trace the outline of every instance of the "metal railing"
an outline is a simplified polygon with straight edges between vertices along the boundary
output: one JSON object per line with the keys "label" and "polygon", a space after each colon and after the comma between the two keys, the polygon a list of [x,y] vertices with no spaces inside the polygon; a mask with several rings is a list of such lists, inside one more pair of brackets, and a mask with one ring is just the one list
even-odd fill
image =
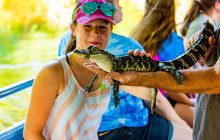
{"label": "metal railing", "polygon": [[18,92],[32,86],[33,82],[33,81],[35,77],[31,77],[33,78],[29,78],[24,80],[11,85],[5,87],[0,89],[0,98],[2,98],[7,96]]}
{"label": "metal railing", "polygon": [[[4,130],[0,131],[0,140],[23,140],[23,132],[25,120],[22,121]],[[33,82],[35,77],[31,77],[31,78],[26,79],[22,81],[16,83],[5,87],[0,89],[0,98],[4,98],[5,97],[13,94],[23,90],[32,86]]]}

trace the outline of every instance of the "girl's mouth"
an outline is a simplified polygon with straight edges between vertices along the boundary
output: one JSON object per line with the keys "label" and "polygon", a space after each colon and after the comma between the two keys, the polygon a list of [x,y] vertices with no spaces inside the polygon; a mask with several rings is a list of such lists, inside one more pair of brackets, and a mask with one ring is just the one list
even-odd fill
{"label": "girl's mouth", "polygon": [[102,43],[99,42],[89,42],[93,45],[98,45]]}

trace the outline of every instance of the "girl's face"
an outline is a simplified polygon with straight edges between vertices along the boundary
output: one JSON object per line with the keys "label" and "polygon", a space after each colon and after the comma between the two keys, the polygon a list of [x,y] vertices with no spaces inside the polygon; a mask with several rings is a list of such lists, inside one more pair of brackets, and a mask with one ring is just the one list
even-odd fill
{"label": "girl's face", "polygon": [[92,45],[101,49],[105,49],[108,43],[109,38],[111,35],[112,28],[111,23],[103,19],[95,19],[85,24],[81,24],[83,25],[77,23],[77,25],[76,26],[72,25],[70,26],[72,31],[73,36],[77,37],[76,38],[76,49],[85,49],[90,45]]}

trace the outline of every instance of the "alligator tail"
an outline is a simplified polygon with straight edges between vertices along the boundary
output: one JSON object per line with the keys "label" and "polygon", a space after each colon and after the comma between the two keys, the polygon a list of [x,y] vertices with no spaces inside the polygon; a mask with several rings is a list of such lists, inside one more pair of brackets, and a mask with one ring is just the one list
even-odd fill
{"label": "alligator tail", "polygon": [[200,58],[204,56],[204,55],[208,49],[209,46],[208,39],[210,36],[214,36],[214,26],[208,21],[204,23],[205,26],[202,32],[202,34],[196,43],[192,46],[183,54],[175,59],[174,59],[170,61],[160,62],[167,66],[171,66],[176,68],[179,69],[187,69],[194,65]]}

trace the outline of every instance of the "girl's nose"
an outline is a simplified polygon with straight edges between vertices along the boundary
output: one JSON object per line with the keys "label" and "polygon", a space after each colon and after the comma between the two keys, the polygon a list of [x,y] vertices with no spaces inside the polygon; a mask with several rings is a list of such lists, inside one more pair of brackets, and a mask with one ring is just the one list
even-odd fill
{"label": "girl's nose", "polygon": [[101,33],[100,30],[96,29],[94,29],[92,33],[93,36],[100,36]]}

